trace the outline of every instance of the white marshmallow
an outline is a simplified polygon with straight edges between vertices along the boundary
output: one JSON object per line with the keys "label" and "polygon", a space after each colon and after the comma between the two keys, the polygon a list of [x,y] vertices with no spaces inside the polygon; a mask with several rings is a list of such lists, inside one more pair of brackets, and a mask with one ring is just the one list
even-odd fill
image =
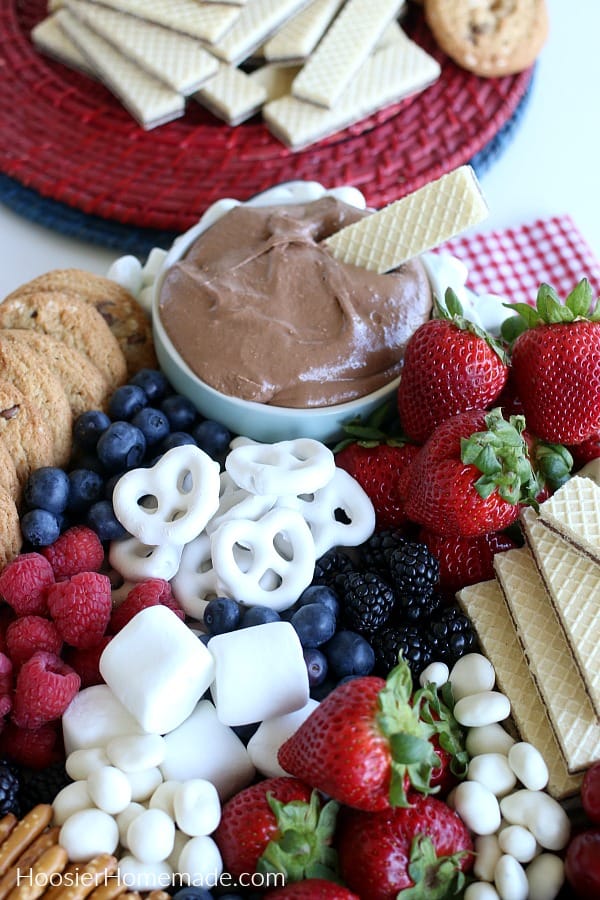
{"label": "white marshmallow", "polygon": [[191,838],[178,829],[176,827],[175,833],[173,850],[167,860],[168,865],[172,868],[174,872],[177,872],[179,859],[181,853],[184,847]]}
{"label": "white marshmallow", "polygon": [[181,784],[181,781],[169,780],[161,783],[155,790],[151,796],[148,803],[149,808],[154,809],[160,809],[169,815],[175,821],[174,797]]}
{"label": "white marshmallow", "polygon": [[119,842],[124,848],[128,849],[127,838],[127,834],[129,826],[135,817],[144,812],[146,808],[140,803],[131,801],[125,809],[116,816],[116,820],[119,832]]}
{"label": "white marshmallow", "polygon": [[226,724],[233,726],[251,723],[298,710],[305,706],[309,698],[308,675],[301,645],[295,629],[289,622],[279,621],[251,627],[213,637],[207,645],[215,660],[215,676],[211,691],[219,719]]}
{"label": "white marshmallow", "polygon": [[278,761],[277,755],[279,748],[300,726],[319,704],[316,700],[311,698],[302,708],[293,712],[263,720],[247,744],[247,751],[251,760],[259,772],[266,777],[283,776],[287,774]]}
{"label": "white marshmallow", "polygon": [[145,863],[154,863],[166,860],[172,851],[174,844],[175,826],[172,819],[161,809],[148,809],[133,818],[127,830],[127,845],[133,856]]}
{"label": "white marshmallow", "polygon": [[177,870],[183,883],[200,884],[209,889],[217,884],[219,878],[223,871],[223,862],[218,848],[214,840],[208,836],[196,836],[186,842],[179,856]]}
{"label": "white marshmallow", "polygon": [[221,815],[221,807],[218,792],[212,783],[204,779],[190,779],[180,785],[174,796],[174,803],[175,821],[180,830],[192,837],[211,834],[218,826]]}
{"label": "white marshmallow", "polygon": [[130,254],[119,258],[113,262],[108,271],[106,277],[118,283],[136,297],[142,286],[143,277],[141,264],[138,258]]}
{"label": "white marshmallow", "polygon": [[190,714],[212,680],[214,672],[213,658],[206,648],[177,616],[165,606],[157,605],[143,610],[133,617],[105,648],[100,659],[100,673],[125,707],[146,732],[164,734],[178,727]]}
{"label": "white marshmallow", "polygon": [[202,778],[211,781],[216,787],[222,802],[250,783],[255,773],[255,769],[242,742],[233,731],[219,720],[213,704],[205,700],[200,702],[190,717],[177,729],[166,735],[167,754],[161,768],[163,779],[183,782],[191,778]]}
{"label": "white marshmallow", "polygon": [[71,862],[86,862],[103,853],[113,854],[118,844],[119,835],[117,824],[113,816],[99,809],[85,809],[74,813],[64,822],[59,833],[58,842],[66,851]]}
{"label": "white marshmallow", "polygon": [[139,724],[120,702],[107,684],[90,686],[77,693],[64,713],[62,719],[63,734],[66,754],[70,755],[75,750],[86,748],[103,748],[115,736],[143,733]]}
{"label": "white marshmallow", "polygon": [[87,779],[87,784],[89,795],[97,807],[110,814],[115,815],[123,811],[132,800],[131,785],[126,775],[119,769],[113,766],[105,766],[92,771]]}
{"label": "white marshmallow", "polygon": [[53,823],[59,826],[63,825],[74,813],[93,807],[93,802],[89,794],[86,781],[74,781],[61,789],[54,799],[52,804],[53,810]]}
{"label": "white marshmallow", "polygon": [[466,696],[484,691],[491,691],[495,683],[495,671],[490,661],[480,653],[469,653],[462,657],[455,663],[450,672],[449,678],[452,688],[454,699],[457,701]]}
{"label": "white marshmallow", "polygon": [[65,762],[65,769],[70,778],[74,780],[85,780],[91,772],[109,764],[109,760],[104,749],[99,747],[75,750],[68,755]]}
{"label": "white marshmallow", "polygon": [[148,800],[156,790],[162,781],[162,775],[159,767],[153,767],[142,771],[125,773],[131,788],[131,799],[135,802],[143,802]]}
{"label": "white marshmallow", "polygon": [[125,772],[133,772],[159,766],[163,761],[166,750],[164,739],[160,735],[154,734],[145,734],[143,735],[134,735],[120,736],[110,741],[106,747],[106,754],[113,765]]}
{"label": "white marshmallow", "polygon": [[138,891],[166,890],[172,883],[173,877],[173,870],[166,861],[162,861],[151,863],[145,863],[130,855],[125,855],[119,860],[118,873],[119,879],[129,890]]}
{"label": "white marshmallow", "polygon": [[142,269],[143,281],[144,286],[153,283],[165,260],[168,252],[158,247],[153,247],[150,251]]}

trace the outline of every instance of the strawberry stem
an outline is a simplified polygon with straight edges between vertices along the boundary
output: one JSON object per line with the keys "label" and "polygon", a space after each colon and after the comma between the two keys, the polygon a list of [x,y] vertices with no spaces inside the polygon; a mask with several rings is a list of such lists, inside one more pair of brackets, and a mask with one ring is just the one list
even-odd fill
{"label": "strawberry stem", "polygon": [[435,848],[430,838],[426,835],[418,834],[413,838],[408,869],[408,873],[414,884],[398,893],[396,900],[446,900],[461,893],[465,887],[466,879],[460,868],[460,864],[467,851],[463,851],[447,856],[437,856]]}

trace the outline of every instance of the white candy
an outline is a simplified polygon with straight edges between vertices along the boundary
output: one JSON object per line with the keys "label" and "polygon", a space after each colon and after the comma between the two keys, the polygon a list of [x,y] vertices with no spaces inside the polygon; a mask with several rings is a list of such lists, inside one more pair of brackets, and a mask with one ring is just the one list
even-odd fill
{"label": "white candy", "polygon": [[164,249],[157,247],[153,247],[150,252],[142,269],[143,281],[144,285],[152,284],[166,259],[167,253]]}
{"label": "white candy", "polygon": [[99,809],[86,809],[74,813],[64,822],[59,833],[58,842],[66,851],[71,862],[86,862],[99,855],[107,853],[113,854],[118,844],[119,836],[117,823],[111,815]]}
{"label": "white candy", "polygon": [[501,900],[527,900],[528,896],[528,887],[527,878],[524,870],[520,863],[512,856],[504,854],[497,863],[494,875],[494,883]]}
{"label": "white candy", "polygon": [[125,578],[137,582],[152,578],[161,578],[165,580],[169,580],[174,577],[178,570],[184,546],[167,543],[157,546],[146,545],[135,537],[112,541],[109,548],[109,561],[112,567]]}
{"label": "white candy", "polygon": [[125,772],[133,772],[159,766],[163,762],[166,751],[166,746],[163,738],[156,734],[119,736],[111,740],[106,747],[106,754],[113,765]]}
{"label": "white candy", "polygon": [[162,775],[161,770],[157,767],[153,767],[142,771],[127,773],[127,778],[130,784],[131,790],[131,797],[134,802],[140,802],[147,801],[154,793],[162,781]]}
{"label": "white candy", "polygon": [[163,455],[153,467],[130,470],[119,479],[113,491],[113,505],[116,516],[129,533],[147,545],[161,545],[165,543],[182,545],[194,539],[203,529],[218,507],[219,487],[219,465],[197,446],[189,444],[172,448]]}
{"label": "white candy", "polygon": [[480,653],[469,653],[459,659],[453,666],[449,676],[454,698],[457,701],[464,697],[493,689],[495,682],[495,671],[490,661]]}
{"label": "white candy", "polygon": [[464,894],[464,900],[500,900],[499,896],[493,885],[485,882],[478,882],[468,885]]}
{"label": "white candy", "polygon": [[126,886],[128,890],[139,891],[165,890],[171,885],[173,877],[173,871],[170,865],[165,861],[150,863],[144,863],[129,854],[119,859],[118,872],[120,882]]}
{"label": "white candy", "polygon": [[129,826],[134,819],[139,815],[144,812],[146,808],[141,803],[135,802],[131,802],[125,809],[116,816],[116,821],[119,832],[119,843],[128,850],[127,838],[127,834]]}
{"label": "white candy", "polygon": [[184,847],[191,838],[178,829],[176,827],[173,849],[167,860],[167,862],[174,872],[177,872],[178,866],[179,858]]}
{"label": "white candy", "polygon": [[223,523],[211,536],[211,550],[213,565],[220,583],[224,586],[226,595],[248,604],[268,606],[277,611],[285,609],[293,603],[312,580],[315,558],[315,545],[308,525],[297,511],[285,508],[274,508],[257,521],[232,519]]}
{"label": "white candy", "polygon": [[238,486],[253,494],[270,495],[292,495],[309,494],[323,487],[333,478],[335,470],[335,461],[333,453],[324,444],[309,438],[298,439],[269,444],[255,443],[237,447],[229,453],[225,461],[225,468]]}
{"label": "white candy", "polygon": [[463,781],[454,789],[454,806],[457,812],[469,829],[479,835],[493,834],[499,828],[501,820],[500,809],[497,799],[493,793],[482,785],[474,781]]}
{"label": "white candy", "polygon": [[132,800],[131,785],[126,775],[119,769],[113,766],[105,766],[91,772],[87,779],[88,793],[97,807],[110,814],[114,815],[123,811]]}
{"label": "white candy", "polygon": [[181,878],[182,883],[200,884],[208,889],[214,887],[223,871],[223,862],[218,847],[212,838],[207,836],[198,836],[190,839],[184,846],[179,856],[177,870]]}
{"label": "white candy", "polygon": [[511,747],[508,753],[508,762],[519,781],[529,790],[543,790],[548,783],[549,773],[545,762],[540,752],[532,744],[525,742],[518,742]]}
{"label": "white candy", "polygon": [[494,691],[488,690],[466,696],[457,701],[454,708],[454,714],[457,721],[465,727],[477,727],[499,722],[507,718],[510,714],[510,702],[504,694]]}
{"label": "white candy", "polygon": [[506,756],[499,753],[487,753],[473,757],[469,763],[467,777],[482,784],[498,797],[503,796],[510,792],[516,786],[516,776],[510,767]]}
{"label": "white candy", "polygon": [[279,621],[242,629],[213,637],[207,645],[215,660],[215,676],[211,691],[219,719],[225,724],[233,726],[251,723],[298,710],[305,706],[309,698],[308,676],[302,648],[296,631],[289,622]]}
{"label": "white candy", "polygon": [[507,796],[500,801],[501,813],[509,823],[525,826],[531,831],[539,844],[545,849],[553,851],[559,851],[567,845],[570,835],[570,824],[568,816],[560,804],[549,795],[542,791],[532,791],[524,789]]}
{"label": "white candy", "polygon": [[202,700],[190,717],[177,729],[166,735],[167,753],[161,768],[163,779],[183,782],[191,778],[202,778],[211,781],[216,787],[222,802],[250,783],[254,776],[255,769],[242,742],[232,730],[218,719],[214,705],[206,700]]}
{"label": "white candy", "polygon": [[74,780],[85,780],[91,772],[109,764],[109,760],[104,749],[99,747],[75,750],[68,755],[65,762],[65,769],[70,778]]}
{"label": "white candy", "polygon": [[136,298],[148,316],[148,317],[152,316],[154,293],[154,285],[146,285],[140,290]]}
{"label": "white candy", "polygon": [[468,753],[471,757],[486,753],[495,752],[507,755],[511,747],[515,742],[514,738],[498,723],[490,723],[492,724],[470,728],[465,741],[465,746]]}
{"label": "white candy", "polygon": [[494,873],[496,865],[502,854],[499,844],[498,837],[496,833],[484,835],[477,835],[474,840],[475,860],[474,858],[473,874],[478,878],[484,881],[493,881]]}
{"label": "white candy", "polygon": [[183,832],[192,837],[211,834],[218,826],[221,815],[221,807],[218,792],[212,783],[204,779],[190,779],[180,785],[174,796],[175,823]]}
{"label": "white candy", "polygon": [[444,662],[433,662],[426,667],[420,674],[419,678],[419,682],[422,687],[429,683],[433,683],[436,687],[440,688],[447,683],[449,676],[449,667]]}
{"label": "white candy", "polygon": [[211,545],[209,536],[204,532],[184,546],[178,570],[171,582],[172,591],[175,598],[187,614],[201,621],[208,601],[213,598],[223,594],[220,590],[217,574],[213,566],[211,552]]}
{"label": "white candy", "polygon": [[77,693],[63,714],[62,723],[66,755],[78,749],[104,747],[112,738],[123,734],[128,735],[142,732],[140,725],[125,708],[106,683],[89,687]]}
{"label": "white candy", "polygon": [[181,785],[181,781],[169,780],[161,783],[156,789],[149,800],[149,808],[154,809],[161,809],[171,817],[175,821],[174,796]]}
{"label": "white candy", "polygon": [[526,863],[531,861],[537,853],[537,841],[531,832],[523,826],[519,825],[508,825],[499,832],[498,838],[499,846],[503,853],[511,855],[521,863]]}
{"label": "white candy", "polygon": [[93,802],[89,794],[86,781],[74,781],[61,789],[54,799],[52,804],[53,810],[53,824],[61,826],[75,813],[93,807]]}
{"label": "white candy", "polygon": [[112,639],[100,657],[100,672],[117,697],[145,731],[163,735],[177,727],[189,716],[213,679],[214,663],[211,655],[203,644],[177,616],[165,606],[157,605],[143,610],[131,619]]}
{"label": "white candy", "polygon": [[174,843],[175,827],[173,821],[162,809],[148,809],[133,818],[128,828],[126,838],[128,848],[134,857],[145,863],[156,863],[167,859],[173,849]]}
{"label": "white candy", "polygon": [[223,471],[220,476],[220,493],[219,506],[216,513],[207,524],[206,530],[209,535],[226,521],[233,519],[247,519],[256,521],[274,507],[278,499],[277,495],[263,495],[253,494],[241,488],[236,484],[227,471]]}
{"label": "white candy", "polygon": [[134,256],[130,255],[126,255],[119,258],[113,262],[108,271],[106,277],[116,282],[136,296],[142,288],[143,278],[141,262]]}
{"label": "white candy", "polygon": [[527,867],[526,872],[529,888],[529,900],[555,900],[560,890],[564,880],[564,864],[562,858],[550,853],[542,853],[533,860]]}
{"label": "white candy", "polygon": [[293,712],[263,720],[248,742],[247,751],[253,763],[259,772],[266,777],[283,776],[287,774],[278,761],[277,755],[279,748],[300,726],[319,705],[317,701],[311,698],[302,708]]}

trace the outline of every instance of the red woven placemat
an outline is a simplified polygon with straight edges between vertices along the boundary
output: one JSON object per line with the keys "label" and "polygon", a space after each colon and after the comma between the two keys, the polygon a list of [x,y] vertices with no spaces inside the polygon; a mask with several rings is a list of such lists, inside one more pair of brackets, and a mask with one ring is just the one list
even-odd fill
{"label": "red woven placemat", "polygon": [[331,186],[350,183],[362,190],[371,206],[382,206],[473,158],[496,134],[513,113],[529,84],[531,71],[500,79],[480,79],[457,67],[437,49],[417,7],[413,8],[405,25],[410,36],[442,62],[442,75],[437,83],[419,95],[397,104],[302,152],[294,154],[269,134],[258,118],[231,129],[190,100],[185,118],[145,133],[104,87],[40,55],[30,43],[30,29],[46,15],[46,0],[6,0],[0,6],[0,64],[4,81],[0,95],[0,170],[40,194],[99,217],[137,226],[182,231],[193,225],[209,204],[226,195],[244,199],[276,183],[293,179],[318,180]]}

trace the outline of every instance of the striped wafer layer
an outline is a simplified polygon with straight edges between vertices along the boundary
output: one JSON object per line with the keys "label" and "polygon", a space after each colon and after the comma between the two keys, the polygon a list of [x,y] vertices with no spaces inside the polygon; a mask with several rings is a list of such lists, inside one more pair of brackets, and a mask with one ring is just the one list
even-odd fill
{"label": "striped wafer layer", "polygon": [[540,506],[540,516],[545,523],[594,559],[600,561],[600,488],[591,478],[574,476]]}

